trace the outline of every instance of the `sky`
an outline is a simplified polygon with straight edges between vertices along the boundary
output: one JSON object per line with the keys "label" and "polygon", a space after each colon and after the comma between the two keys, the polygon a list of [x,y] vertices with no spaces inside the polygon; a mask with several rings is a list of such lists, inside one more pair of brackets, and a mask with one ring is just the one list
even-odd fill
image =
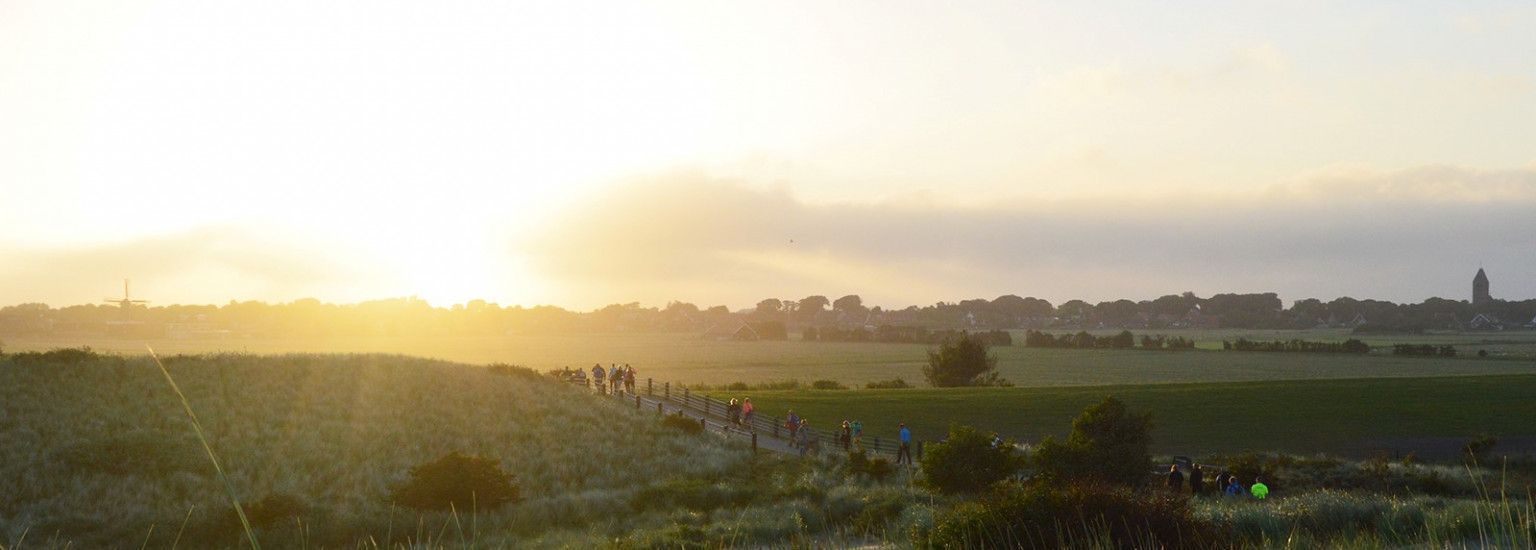
{"label": "sky", "polygon": [[1147,299],[1170,293],[1277,292],[1284,298],[1467,299],[1474,270],[1487,268],[1495,298],[1536,298],[1536,32],[1536,5],[1529,2],[962,2],[309,2],[0,0],[0,303],[89,303],[120,294],[122,278],[155,304],[318,298],[335,303],[414,295],[444,306],[478,297],[503,304],[553,304],[582,309],[618,302],[750,305],[762,298],[854,294],[887,307],[1013,294],[1053,300]]}

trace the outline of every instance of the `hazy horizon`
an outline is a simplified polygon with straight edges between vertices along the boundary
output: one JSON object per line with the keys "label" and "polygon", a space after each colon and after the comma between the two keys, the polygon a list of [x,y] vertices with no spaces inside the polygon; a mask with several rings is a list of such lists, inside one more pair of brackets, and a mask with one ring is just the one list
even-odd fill
{"label": "hazy horizon", "polygon": [[894,306],[1010,294],[1064,300],[1150,299],[1167,293],[1277,292],[1282,298],[1467,299],[1476,269],[1487,269],[1496,299],[1536,298],[1536,77],[1536,6],[1520,3],[1198,3],[1176,8],[1123,1],[1077,5],[992,1],[953,6],[908,2],[729,4],[682,1],[643,5],[573,2],[554,5],[271,2],[247,6],[170,0],[107,6],[89,2],[0,1],[0,303],[80,304],[119,295],[122,278],[134,279],[134,293],[158,304],[313,298],[340,303],[414,294],[440,306],[480,298],[500,303],[590,309],[611,303],[684,301],[744,308],[765,297],[860,294],[867,303]]}

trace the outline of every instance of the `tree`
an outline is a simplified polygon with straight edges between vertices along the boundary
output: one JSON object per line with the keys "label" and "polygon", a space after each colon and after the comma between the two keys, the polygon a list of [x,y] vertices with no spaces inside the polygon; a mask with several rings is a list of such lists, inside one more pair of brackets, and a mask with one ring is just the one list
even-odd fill
{"label": "tree", "polygon": [[990,354],[986,341],[977,336],[966,334],[958,338],[947,340],[937,348],[928,350],[928,363],[923,370],[924,375],[932,386],[942,387],[1003,385],[1007,382],[999,378],[995,370],[997,359]]}
{"label": "tree", "polygon": [[1093,306],[1082,300],[1071,300],[1062,304],[1056,308],[1057,313],[1074,321],[1086,321],[1093,309]]}
{"label": "tree", "polygon": [[857,295],[847,295],[834,301],[832,305],[834,311],[857,315],[863,315],[867,310],[862,304],[862,299]]}
{"label": "tree", "polygon": [[806,314],[820,314],[831,304],[827,297],[819,295],[812,295],[804,298],[799,301],[799,305],[801,313]]}
{"label": "tree", "polygon": [[1152,467],[1149,451],[1151,423],[1150,414],[1132,414],[1121,401],[1113,397],[1106,397],[1102,402],[1086,409],[1074,420],[1072,430],[1064,443],[1048,435],[1037,448],[1036,459],[1041,478],[1057,482],[1087,481],[1129,485],[1136,485],[1145,479]]}
{"label": "tree", "polygon": [[1013,475],[1023,467],[1025,460],[1010,441],[997,445],[993,436],[985,434],[972,427],[951,424],[946,441],[929,445],[920,463],[927,483],[943,492],[956,493],[973,493],[981,491]]}
{"label": "tree", "polygon": [[761,315],[775,314],[780,312],[782,308],[782,303],[779,299],[769,298],[756,303],[756,312]]}

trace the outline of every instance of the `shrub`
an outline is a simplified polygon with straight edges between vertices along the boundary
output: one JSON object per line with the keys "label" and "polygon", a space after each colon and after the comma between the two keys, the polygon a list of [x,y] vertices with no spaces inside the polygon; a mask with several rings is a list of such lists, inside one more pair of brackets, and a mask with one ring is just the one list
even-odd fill
{"label": "shrub", "polygon": [[696,434],[701,433],[704,429],[697,420],[690,418],[680,413],[665,415],[662,420],[662,426],[674,429],[690,434]]}
{"label": "shrub", "polygon": [[1149,414],[1132,414],[1120,400],[1107,396],[1103,402],[1085,409],[1073,422],[1072,430],[1065,442],[1058,441],[1053,437],[1046,437],[1037,449],[1036,461],[1042,478],[1058,481],[1087,481],[1126,485],[1137,485],[1145,479],[1152,467],[1149,451],[1151,422]]}
{"label": "shrub", "polygon": [[839,382],[832,380],[816,380],[811,385],[812,389],[821,390],[846,390],[848,387]]}
{"label": "shrub", "polygon": [[972,493],[980,491],[1015,474],[1023,467],[1025,460],[1013,444],[994,444],[994,437],[967,426],[951,425],[946,441],[930,445],[920,463],[927,483],[943,492],[956,493]]}
{"label": "shrub", "polygon": [[[307,508],[301,499],[293,495],[285,493],[272,493],[255,502],[245,503],[244,508],[247,519],[254,528],[266,528],[290,518],[303,517],[307,514]],[[241,523],[237,514],[232,507],[224,515],[223,524],[227,529],[234,530],[241,529]]]}
{"label": "shrub", "polygon": [[894,468],[889,460],[882,457],[870,459],[866,451],[862,450],[848,452],[848,472],[850,476],[865,476],[877,482],[887,480],[894,472]]}
{"label": "shrub", "polygon": [[1212,528],[1192,518],[1187,499],[1158,492],[1134,492],[1129,489],[1090,484],[1065,486],[1005,484],[979,502],[966,502],[938,518],[926,541],[926,545],[933,548],[1006,548],[1029,547],[1056,548],[1087,547],[1153,548],[1203,547],[1213,540]]}
{"label": "shrub", "polygon": [[989,353],[987,344],[983,339],[967,334],[945,342],[936,349],[928,350],[928,364],[924,366],[923,372],[930,384],[937,387],[978,386],[1001,385],[1006,382],[1001,380],[995,370],[997,359]]}
{"label": "shrub", "polygon": [[914,387],[900,378],[894,378],[896,379],[869,382],[865,384],[866,389],[906,389]]}
{"label": "shrub", "polygon": [[1486,462],[1492,450],[1498,443],[1498,438],[1487,435],[1481,435],[1467,441],[1462,448],[1463,453],[1467,460],[1477,463],[1482,463]]}
{"label": "shrub", "polygon": [[463,510],[472,508],[490,509],[520,500],[520,488],[515,482],[513,475],[502,470],[497,459],[477,456],[466,456],[453,452],[434,461],[411,468],[409,480],[392,491],[391,498],[397,504],[423,510],[443,510],[452,507]]}

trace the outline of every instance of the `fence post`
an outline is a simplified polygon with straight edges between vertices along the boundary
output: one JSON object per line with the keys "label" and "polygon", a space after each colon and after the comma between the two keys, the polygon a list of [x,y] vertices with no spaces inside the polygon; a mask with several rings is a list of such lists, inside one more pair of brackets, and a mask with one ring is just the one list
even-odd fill
{"label": "fence post", "polygon": [[752,449],[755,455],[758,449],[758,436],[755,430],[751,433],[752,443]]}
{"label": "fence post", "polygon": [[689,400],[690,396],[690,390],[686,387],[684,387],[683,390],[684,392],[683,399],[685,403]]}
{"label": "fence post", "polygon": [[774,428],[774,437],[776,438],[780,437],[780,429],[781,423],[777,421],[777,419],[773,417],[768,418],[773,422]]}
{"label": "fence post", "polygon": [[916,442],[917,452],[917,457],[918,461],[921,461],[923,456],[923,441],[920,440]]}
{"label": "fence post", "polygon": [[873,437],[873,445],[874,449],[878,450],[880,447],[880,439],[878,436],[874,436],[876,437]]}
{"label": "fence post", "polygon": [[701,429],[707,429],[706,419],[702,417],[698,420],[700,421]]}
{"label": "fence post", "polygon": [[635,405],[637,410],[641,408],[641,399],[639,395],[635,395]]}
{"label": "fence post", "polygon": [[653,380],[651,378],[647,378],[647,395],[654,396]]}
{"label": "fence post", "polygon": [[663,414],[663,406],[662,402],[658,401],[656,404],[657,412],[658,416]]}
{"label": "fence post", "polygon": [[665,399],[670,400],[670,382],[664,382]]}

